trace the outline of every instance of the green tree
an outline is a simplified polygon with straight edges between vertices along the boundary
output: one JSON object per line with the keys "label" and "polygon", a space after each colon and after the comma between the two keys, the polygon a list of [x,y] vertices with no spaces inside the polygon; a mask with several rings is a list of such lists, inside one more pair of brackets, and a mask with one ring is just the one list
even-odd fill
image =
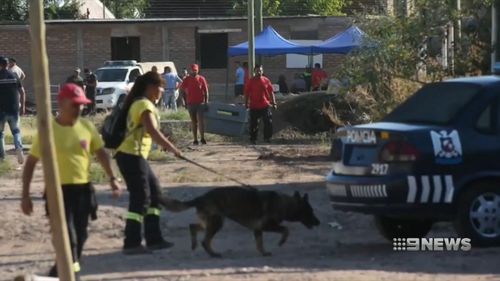
{"label": "green tree", "polygon": [[149,0],[103,0],[103,2],[108,9],[113,13],[116,18],[144,18],[144,13],[146,9],[149,5]]}
{"label": "green tree", "polygon": [[[415,9],[409,16],[373,17],[362,15],[356,17],[355,24],[368,34],[368,39],[364,47],[346,56],[339,71],[336,75],[349,82],[348,93],[361,96],[364,100],[371,101],[370,106],[375,119],[383,116],[423,84],[456,76],[472,75],[489,72],[491,44],[490,40],[491,33],[490,0],[471,0],[464,4],[460,13],[452,6],[448,0],[416,0]],[[462,29],[459,36],[458,28],[455,28],[454,55],[454,67],[449,66],[443,66],[441,55],[442,40],[445,36],[446,25],[456,25],[459,19],[462,23]]]}
{"label": "green tree", "polygon": [[[55,19],[75,19],[82,18],[78,11],[81,5],[79,0],[66,0],[63,2],[56,0],[44,0],[44,10],[45,18],[50,20]],[[0,3],[0,21],[25,21],[29,18],[28,9],[28,5],[29,1],[25,0],[2,0]]]}
{"label": "green tree", "polygon": [[4,0],[0,1],[0,21],[24,21],[26,18],[27,14],[26,1],[24,0]]}
{"label": "green tree", "polygon": [[44,0],[44,11],[45,19],[49,20],[62,19],[77,19],[82,18],[82,16],[79,11],[79,10],[82,5],[79,0],[66,0],[62,2],[55,0]]}
{"label": "green tree", "polygon": [[[305,15],[312,14],[328,16],[341,15],[341,11],[346,3],[346,0],[263,0],[263,11],[264,15],[269,16]],[[242,15],[246,13],[247,9],[247,0],[234,0],[233,6],[235,14]]]}

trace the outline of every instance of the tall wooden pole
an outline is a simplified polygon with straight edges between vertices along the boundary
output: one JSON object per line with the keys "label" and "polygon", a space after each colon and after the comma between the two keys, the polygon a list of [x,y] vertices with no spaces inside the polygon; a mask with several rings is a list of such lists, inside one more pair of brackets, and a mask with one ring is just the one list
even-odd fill
{"label": "tall wooden pole", "polygon": [[491,57],[491,72],[495,74],[495,65],[497,58],[497,52],[499,49],[497,45],[498,39],[498,26],[497,1],[494,1],[492,5],[492,11],[491,18],[492,16],[491,41],[492,50]]}
{"label": "tall wooden pole", "polygon": [[[256,32],[260,34],[263,30],[263,0],[255,0],[255,26]],[[258,64],[262,64],[262,56],[258,55],[256,60]]]}
{"label": "tall wooden pole", "polygon": [[456,3],[456,9],[459,16],[457,20],[457,39],[460,40],[461,40],[462,27],[461,24],[462,15],[461,6],[461,0],[457,0]]}
{"label": "tall wooden pole", "polygon": [[65,216],[63,200],[57,165],[57,159],[55,156],[55,150],[52,124],[48,63],[45,38],[46,36],[42,0],[30,0],[30,7],[29,11],[31,30],[31,52],[36,102],[38,132],[41,149],[41,158],[42,162],[48,203],[49,215],[52,238],[53,245],[55,249],[59,279],[66,281],[74,281],[75,279]]}
{"label": "tall wooden pole", "polygon": [[253,77],[253,73],[255,65],[255,29],[254,14],[255,16],[254,9],[254,0],[248,0],[248,64],[250,77]]}

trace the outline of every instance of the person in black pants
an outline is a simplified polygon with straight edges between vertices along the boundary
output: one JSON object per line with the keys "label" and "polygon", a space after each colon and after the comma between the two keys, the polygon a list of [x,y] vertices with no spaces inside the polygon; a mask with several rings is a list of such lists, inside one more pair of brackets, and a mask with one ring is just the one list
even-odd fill
{"label": "person in black pants", "polygon": [[[52,122],[54,133],[54,143],[63,196],[66,221],[71,246],[74,270],[76,278],[79,281],[80,260],[85,242],[88,236],[87,229],[89,217],[96,219],[97,204],[95,200],[93,187],[90,182],[89,167],[94,153],[110,179],[110,184],[114,197],[118,197],[120,193],[120,186],[111,168],[109,156],[104,149],[103,142],[97,130],[91,122],[79,117],[84,104],[92,102],[86,98],[83,89],[77,85],[71,83],[63,86],[60,91],[58,97],[60,113]],[[30,194],[30,185],[35,167],[41,156],[41,149],[37,137],[35,137],[23,171],[23,186],[21,207],[24,214],[31,215],[33,211],[33,206]],[[49,276],[57,277],[57,268],[55,264],[49,272]]]}
{"label": "person in black pants", "polygon": [[[160,209],[159,198],[161,194],[159,181],[154,174],[147,160],[153,141],[180,158],[181,152],[159,131],[159,115],[156,105],[162,96],[164,90],[165,82],[158,73],[149,72],[137,78],[131,91],[127,96],[124,105],[124,109],[127,114],[127,134],[123,142],[117,149],[116,160],[121,173],[124,177],[129,193],[129,206],[126,221],[123,253],[128,255],[148,253],[152,250],[166,249],[174,245],[163,239],[160,227]],[[146,248],[142,246],[142,236],[141,232],[143,223],[146,243]]]}
{"label": "person in black pants", "polygon": [[250,120],[250,141],[252,144],[256,144],[259,120],[262,119],[264,124],[264,140],[270,143],[273,132],[272,127],[272,116],[271,107],[276,109],[276,102],[271,81],[266,77],[263,76],[263,67],[260,65],[256,65],[254,70],[255,76],[248,80],[245,89],[245,106],[249,108]]}
{"label": "person in black pants", "polygon": [[95,114],[96,101],[95,100],[97,92],[97,84],[98,82],[97,77],[93,72],[92,74],[91,70],[86,68],[85,70],[84,68],[85,80],[85,93],[87,97],[92,103],[90,103],[87,107],[88,114],[93,115]]}

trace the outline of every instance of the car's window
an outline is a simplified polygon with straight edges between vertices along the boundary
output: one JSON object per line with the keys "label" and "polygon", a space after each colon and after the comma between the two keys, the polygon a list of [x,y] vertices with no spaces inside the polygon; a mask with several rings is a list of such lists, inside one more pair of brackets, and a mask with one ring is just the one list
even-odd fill
{"label": "car's window", "polygon": [[125,81],[126,75],[128,71],[127,69],[100,69],[96,71],[96,75],[99,82],[114,82]]}
{"label": "car's window", "polygon": [[130,74],[129,77],[129,82],[135,82],[136,79],[141,75],[139,70],[137,69],[133,69]]}
{"label": "car's window", "polygon": [[492,105],[488,105],[486,109],[482,112],[478,119],[476,124],[476,128],[480,131],[486,132],[490,132],[494,131],[494,129],[492,119]]}
{"label": "car's window", "polygon": [[383,121],[390,122],[417,123],[444,125],[449,123],[463,107],[469,103],[482,89],[480,85],[456,82],[447,82],[443,83],[435,83],[427,85],[422,88],[402,104],[385,117]]}

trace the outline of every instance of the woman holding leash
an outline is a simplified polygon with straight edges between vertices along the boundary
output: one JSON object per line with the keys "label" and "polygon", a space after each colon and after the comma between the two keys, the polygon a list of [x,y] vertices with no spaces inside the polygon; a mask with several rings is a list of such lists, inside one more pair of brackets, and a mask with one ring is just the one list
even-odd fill
{"label": "woman holding leash", "polygon": [[[152,250],[165,249],[174,245],[163,239],[160,227],[160,219],[159,198],[161,193],[159,181],[154,174],[147,160],[153,141],[178,157],[182,156],[180,151],[159,131],[159,115],[155,104],[161,99],[165,86],[165,82],[158,73],[148,72],[136,79],[133,87],[127,96],[124,105],[124,109],[127,114],[127,134],[123,142],[118,148],[115,156],[119,169],[125,180],[129,194],[129,207],[126,219],[125,234],[123,253],[128,255],[148,253]],[[146,248],[141,245],[142,239],[141,230],[143,223],[146,243]]]}

